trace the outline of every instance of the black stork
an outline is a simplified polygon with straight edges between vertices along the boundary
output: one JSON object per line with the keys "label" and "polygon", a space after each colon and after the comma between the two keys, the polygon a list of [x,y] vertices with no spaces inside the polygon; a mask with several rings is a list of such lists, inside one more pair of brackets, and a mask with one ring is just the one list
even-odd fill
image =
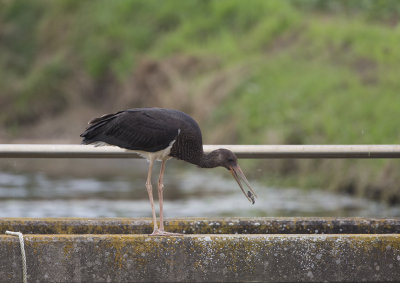
{"label": "black stork", "polygon": [[[83,144],[106,145],[112,145],[134,151],[148,160],[149,164],[146,186],[151,205],[154,229],[151,235],[174,235],[164,231],[163,216],[163,178],[166,161],[172,157],[183,160],[203,168],[212,168],[220,166],[224,167],[230,171],[248,200],[254,204],[256,195],[238,164],[236,155],[229,150],[221,148],[207,154],[203,152],[202,136],[201,131],[196,121],[188,115],[180,111],[160,108],[136,108],[105,115],[89,121],[89,126],[81,135]],[[160,226],[158,229],[152,191],[151,178],[153,164],[155,160],[162,161],[158,184],[158,192],[160,211]],[[241,182],[245,183],[249,189],[246,193]]]}

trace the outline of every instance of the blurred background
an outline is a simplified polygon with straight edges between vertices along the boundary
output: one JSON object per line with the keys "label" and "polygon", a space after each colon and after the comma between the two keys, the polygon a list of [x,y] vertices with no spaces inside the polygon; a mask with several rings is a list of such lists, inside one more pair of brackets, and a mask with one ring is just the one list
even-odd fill
{"label": "blurred background", "polygon": [[[395,0],[294,0],[290,1],[178,0],[170,1],[142,0],[87,1],[78,0],[0,0],[0,143],[80,143],[79,135],[85,128],[88,120],[103,114],[134,107],[162,107],[179,109],[193,116],[201,124],[204,144],[399,144],[400,136],[397,117],[400,113],[400,2]],[[165,210],[166,217],[186,216],[400,216],[400,160],[240,160],[241,166],[259,194],[258,202],[253,206],[248,203],[227,171],[223,169],[201,170],[189,164],[169,160],[166,173]],[[0,164],[0,217],[40,216],[109,216],[152,216],[144,184],[147,167],[145,160],[95,160],[65,159],[53,160],[1,159]]]}

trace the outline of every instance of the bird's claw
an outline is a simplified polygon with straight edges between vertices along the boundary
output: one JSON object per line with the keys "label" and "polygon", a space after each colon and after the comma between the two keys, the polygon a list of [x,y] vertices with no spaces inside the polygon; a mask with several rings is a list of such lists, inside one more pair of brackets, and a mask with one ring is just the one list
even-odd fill
{"label": "bird's claw", "polygon": [[184,234],[177,233],[167,232],[163,230],[157,229],[155,230],[149,235],[151,236],[181,236]]}

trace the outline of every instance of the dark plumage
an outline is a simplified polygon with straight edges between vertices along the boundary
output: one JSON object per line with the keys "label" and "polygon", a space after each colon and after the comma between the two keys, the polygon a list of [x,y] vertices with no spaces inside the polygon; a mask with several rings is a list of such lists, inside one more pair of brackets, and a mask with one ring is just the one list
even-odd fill
{"label": "dark plumage", "polygon": [[[138,108],[118,112],[114,114],[108,114],[90,121],[88,127],[81,135],[83,144],[108,144],[131,150],[136,151],[150,161],[149,170],[146,185],[152,207],[154,226],[153,234],[164,235],[168,233],[163,230],[162,202],[163,180],[162,182],[166,159],[173,157],[189,162],[203,168],[210,168],[221,166],[230,170],[238,183],[245,196],[253,203],[255,194],[237,163],[237,159],[233,152],[226,149],[219,149],[207,154],[203,153],[203,148],[201,131],[196,121],[188,115],[180,111],[160,108]],[[160,230],[157,226],[153,201],[151,183],[151,172],[154,160],[160,160],[162,163],[158,187],[160,203]],[[240,180],[244,181],[249,189],[246,193],[242,186]]]}
{"label": "dark plumage", "polygon": [[149,152],[156,152],[164,149],[168,147],[172,141],[175,141],[171,149],[170,156],[178,158],[197,165],[200,165],[198,160],[199,154],[203,152],[201,131],[197,123],[188,115],[180,111],[174,110],[155,108],[140,108],[122,111],[112,114],[108,114],[94,119],[89,122],[90,125],[82,135],[83,139],[82,143],[87,144],[102,142],[132,150],[137,150]]}

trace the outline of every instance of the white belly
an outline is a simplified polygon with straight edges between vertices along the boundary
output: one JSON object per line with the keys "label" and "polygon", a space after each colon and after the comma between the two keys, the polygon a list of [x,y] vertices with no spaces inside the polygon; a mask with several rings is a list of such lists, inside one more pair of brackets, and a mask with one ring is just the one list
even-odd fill
{"label": "white belly", "polygon": [[146,158],[148,161],[153,160],[153,161],[156,160],[160,161],[167,160],[171,158],[169,155],[174,142],[176,140],[172,141],[168,147],[162,150],[154,152],[148,152],[136,150],[129,150],[135,152],[144,158]]}
{"label": "white belly", "polygon": [[[152,161],[156,160],[160,161],[167,160],[171,158],[169,155],[172,147],[175,141],[174,139],[169,145],[168,147],[162,150],[154,152],[149,152],[138,150],[132,150],[126,149],[127,151],[134,152],[138,154],[149,161],[152,160]],[[115,146],[104,142],[96,142],[92,144],[97,147],[98,146]]]}

